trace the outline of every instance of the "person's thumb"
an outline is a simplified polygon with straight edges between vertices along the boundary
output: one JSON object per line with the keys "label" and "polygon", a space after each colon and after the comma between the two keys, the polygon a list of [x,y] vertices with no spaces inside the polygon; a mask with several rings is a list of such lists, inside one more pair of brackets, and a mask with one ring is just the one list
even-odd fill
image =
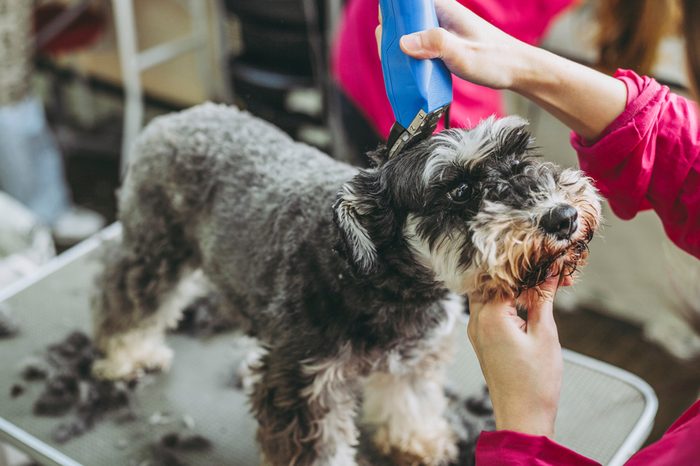
{"label": "person's thumb", "polygon": [[400,46],[403,52],[412,57],[419,59],[446,58],[456,53],[458,38],[441,27],[427,30],[405,35],[401,37]]}
{"label": "person's thumb", "polygon": [[541,329],[552,331],[556,331],[556,325],[553,313],[553,305],[555,296],[558,286],[558,277],[552,277],[539,286],[537,290],[532,290],[533,294],[528,305],[528,328],[537,331]]}

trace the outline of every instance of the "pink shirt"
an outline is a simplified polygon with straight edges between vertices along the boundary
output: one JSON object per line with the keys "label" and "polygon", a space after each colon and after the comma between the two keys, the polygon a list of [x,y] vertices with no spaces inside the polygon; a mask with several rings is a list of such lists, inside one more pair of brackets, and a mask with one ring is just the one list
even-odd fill
{"label": "pink shirt", "polygon": [[[578,153],[581,167],[593,178],[601,192],[607,197],[614,212],[625,220],[631,218],[641,210],[653,208],[661,219],[668,236],[680,247],[700,259],[700,115],[696,104],[670,92],[668,88],[647,77],[641,77],[630,71],[620,70],[615,75],[627,85],[628,95],[626,109],[606,130],[598,141],[588,146],[580,135],[572,134],[572,144]],[[537,437],[509,431],[482,432],[477,444],[476,453],[477,465],[589,466],[599,464],[544,437]],[[630,466],[652,465],[665,466],[700,464],[700,400],[687,410],[669,429],[660,440],[635,454],[626,464]]]}
{"label": "pink shirt", "polygon": [[[599,463],[570,450],[545,437],[535,436],[508,431],[498,431],[494,432],[481,432],[476,449],[476,466],[593,466]],[[700,461],[700,401],[698,401],[679,418],[657,442],[641,450],[626,462],[626,466],[668,466],[697,465]]]}
{"label": "pink shirt", "polygon": [[[378,22],[378,0],[350,0],[346,6],[332,52],[332,72],[335,79],[345,93],[357,106],[382,138],[386,138],[395,119],[386,95],[374,32]],[[528,43],[534,43],[540,40],[551,20],[562,10],[576,0],[458,0],[463,4],[504,31]],[[453,102],[450,115],[452,127],[471,127],[492,114],[503,115],[503,107],[500,92],[454,78],[453,85]]]}
{"label": "pink shirt", "polygon": [[608,200],[615,214],[624,219],[631,219],[641,210],[654,209],[663,223],[666,233],[675,244],[700,259],[700,116],[697,104],[673,93],[651,78],[641,77],[630,71],[620,70],[614,75],[625,83],[628,93],[626,110],[604,131],[602,138],[590,146],[578,135],[572,134],[572,145],[578,153],[581,168],[594,179],[598,188]]}

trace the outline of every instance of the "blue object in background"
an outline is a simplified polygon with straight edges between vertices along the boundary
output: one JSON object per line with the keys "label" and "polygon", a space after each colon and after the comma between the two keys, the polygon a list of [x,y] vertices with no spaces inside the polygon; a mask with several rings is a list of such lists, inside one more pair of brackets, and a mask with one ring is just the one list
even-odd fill
{"label": "blue object in background", "polygon": [[433,0],[380,0],[382,16],[382,34],[381,49],[382,65],[386,91],[397,122],[405,128],[409,126],[420,110],[428,114],[452,102],[452,85],[451,74],[441,59],[419,60],[409,57],[401,51],[399,43],[403,35],[439,26],[435,12]]}
{"label": "blue object in background", "polygon": [[70,208],[70,203],[64,175],[61,156],[46,121],[42,104],[39,98],[32,96],[13,104],[0,106],[0,188],[32,210],[45,224],[50,225],[62,214]]}

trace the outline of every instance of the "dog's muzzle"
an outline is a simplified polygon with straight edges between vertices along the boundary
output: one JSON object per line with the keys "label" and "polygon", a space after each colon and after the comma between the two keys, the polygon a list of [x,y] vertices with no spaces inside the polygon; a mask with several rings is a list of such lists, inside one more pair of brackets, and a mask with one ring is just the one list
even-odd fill
{"label": "dog's muzzle", "polygon": [[593,231],[588,231],[585,238],[571,243],[570,245],[558,254],[540,261],[534,265],[525,273],[523,278],[520,282],[517,292],[520,293],[527,289],[534,288],[542,284],[549,278],[554,276],[569,277],[575,273],[578,267],[582,265],[588,257],[589,249],[588,245],[593,237]]}

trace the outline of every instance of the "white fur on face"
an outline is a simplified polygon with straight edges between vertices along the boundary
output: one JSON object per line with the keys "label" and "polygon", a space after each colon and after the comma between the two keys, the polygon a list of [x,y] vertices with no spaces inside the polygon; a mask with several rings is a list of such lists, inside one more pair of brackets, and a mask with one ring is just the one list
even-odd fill
{"label": "white fur on face", "polygon": [[508,291],[517,288],[523,272],[539,259],[539,251],[545,238],[538,228],[538,218],[533,212],[514,209],[501,203],[484,202],[481,210],[469,223],[475,252],[472,267],[476,272],[468,283],[464,283],[471,293],[482,287],[494,288],[498,287]]}
{"label": "white fur on face", "polygon": [[422,177],[424,184],[428,186],[435,181],[440,179],[444,170],[449,166],[458,165],[467,168],[477,163],[490,154],[496,148],[499,141],[495,135],[506,129],[523,127],[529,124],[523,118],[516,116],[511,116],[499,119],[492,116],[482,122],[476,127],[469,131],[444,131],[434,137],[430,157],[425,166]]}
{"label": "white fur on face", "polygon": [[435,247],[431,249],[427,241],[417,233],[418,218],[414,215],[409,213],[405,224],[403,234],[410,248],[420,262],[434,272],[436,280],[445,284],[445,287],[454,292],[460,294],[465,293],[460,288],[463,281],[463,275],[468,271],[460,266],[461,247],[464,243],[462,239],[457,237],[458,233],[445,232],[437,242]]}
{"label": "white fur on face", "polygon": [[566,201],[578,210],[581,221],[579,224],[579,233],[585,228],[595,231],[599,228],[601,220],[601,198],[594,186],[593,180],[585,175],[579,170],[569,168],[562,171],[559,178],[560,185],[565,186],[564,193]]}

